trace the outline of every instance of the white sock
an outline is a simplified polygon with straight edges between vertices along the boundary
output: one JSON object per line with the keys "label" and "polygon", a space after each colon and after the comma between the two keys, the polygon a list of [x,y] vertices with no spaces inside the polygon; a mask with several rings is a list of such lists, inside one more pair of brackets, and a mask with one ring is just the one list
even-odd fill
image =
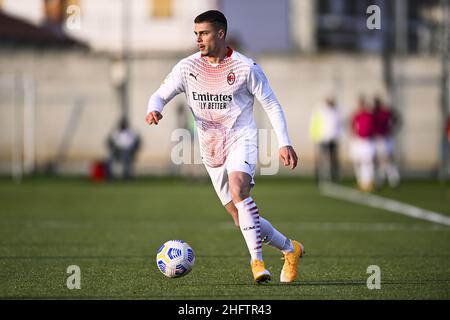
{"label": "white sock", "polygon": [[364,162],[361,166],[361,182],[363,185],[364,186],[370,186],[373,182],[374,176],[374,172],[373,163],[371,162]]}
{"label": "white sock", "polygon": [[294,250],[291,240],[274,228],[269,221],[260,216],[261,232],[262,242],[282,251],[284,253],[293,252]]}
{"label": "white sock", "polygon": [[235,204],[236,208],[238,209],[238,213],[240,228],[243,235],[249,251],[251,256],[251,261],[258,260],[262,261],[262,245],[260,225],[260,219],[258,209],[251,197],[249,197],[244,200],[240,202]]}

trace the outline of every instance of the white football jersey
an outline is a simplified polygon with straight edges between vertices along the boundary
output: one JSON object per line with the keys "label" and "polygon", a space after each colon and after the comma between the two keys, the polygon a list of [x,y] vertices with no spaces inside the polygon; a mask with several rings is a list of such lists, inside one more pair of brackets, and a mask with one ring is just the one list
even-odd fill
{"label": "white football jersey", "polygon": [[199,138],[203,162],[210,167],[217,167],[222,165],[226,160],[229,150],[237,143],[256,143],[257,136],[255,123],[253,117],[253,109],[254,97],[256,97],[266,112],[277,135],[279,147],[290,145],[285,118],[281,107],[260,67],[250,59],[239,53],[229,48],[227,56],[217,65],[211,64],[199,51],[177,63],[160,87],[149,99],[147,110],[147,114],[153,111],[162,112],[164,106],[174,97],[178,94],[184,92],[189,106],[194,117]]}

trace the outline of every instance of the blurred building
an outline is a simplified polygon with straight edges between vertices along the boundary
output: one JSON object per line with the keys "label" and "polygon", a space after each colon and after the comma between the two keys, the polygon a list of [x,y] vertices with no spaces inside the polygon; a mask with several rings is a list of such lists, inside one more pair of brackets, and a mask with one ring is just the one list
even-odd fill
{"label": "blurred building", "polygon": [[[88,43],[96,51],[119,51],[126,45],[134,52],[169,51],[180,52],[193,50],[192,38],[186,36],[186,30],[192,29],[193,18],[200,12],[213,8],[222,9],[229,21],[229,36],[239,40],[243,47],[252,52],[282,52],[293,51],[311,52],[327,50],[341,50],[353,52],[380,52],[394,42],[396,37],[405,36],[404,41],[409,52],[430,53],[437,51],[439,42],[439,26],[443,16],[439,0],[401,0],[397,1],[381,0],[284,0],[272,1],[250,0],[196,0],[191,1],[173,0],[1,0],[0,8],[3,12],[29,21],[34,24],[45,25],[56,33],[63,31]],[[366,27],[367,14],[366,10],[371,5],[377,5],[381,10],[381,32],[374,32]],[[80,19],[80,26],[70,26],[70,20]],[[394,20],[396,14],[400,16],[399,21]]]}
{"label": "blurred building", "polygon": [[[11,163],[21,159],[32,169],[58,158],[63,172],[86,172],[90,162],[105,155],[104,139],[121,116],[126,115],[132,124],[143,136],[143,147],[138,159],[137,172],[164,172],[171,169],[171,134],[177,126],[177,105],[185,103],[182,96],[166,107],[164,122],[157,130],[149,130],[144,121],[147,99],[179,59],[195,51],[193,20],[197,14],[210,9],[222,9],[229,21],[228,38],[237,49],[251,56],[263,67],[286,113],[291,138],[303,160],[301,173],[308,174],[313,172],[314,148],[308,138],[308,119],[313,107],[326,96],[335,95],[344,115],[349,115],[359,94],[383,96],[401,113],[405,124],[399,136],[399,158],[403,171],[431,173],[439,163],[440,109],[441,48],[443,12],[440,0],[372,0],[245,0],[0,0],[0,7],[0,93],[0,171],[11,171]],[[381,12],[381,29],[367,29],[367,7],[377,5]],[[40,36],[31,42],[21,35],[21,26],[7,24],[12,20],[26,26],[27,30],[39,31]],[[259,127],[270,127],[267,118],[256,104],[255,115]],[[350,163],[346,157],[346,132],[343,137],[343,174]],[[25,128],[34,120],[35,126],[32,133]],[[50,38],[53,45],[47,44],[42,35]]]}
{"label": "blurred building", "polygon": [[[68,34],[89,43],[90,47],[96,51],[121,52],[126,45],[127,49],[135,52],[146,51],[173,51],[178,52],[192,50],[193,33],[191,38],[186,35],[185,31],[192,28],[192,19],[199,13],[217,5],[215,0],[196,1],[167,0],[40,0],[2,0],[1,9],[7,13],[30,21],[35,24],[44,24],[57,30],[62,30]],[[79,25],[73,24],[79,19]]]}
{"label": "blurred building", "polygon": [[16,48],[23,47],[33,48],[56,47],[60,49],[65,48],[88,48],[87,44],[70,36],[62,31],[62,29],[54,28],[49,24],[37,25],[37,26],[4,13],[0,11],[0,36],[1,42],[0,46],[4,49],[8,48]]}

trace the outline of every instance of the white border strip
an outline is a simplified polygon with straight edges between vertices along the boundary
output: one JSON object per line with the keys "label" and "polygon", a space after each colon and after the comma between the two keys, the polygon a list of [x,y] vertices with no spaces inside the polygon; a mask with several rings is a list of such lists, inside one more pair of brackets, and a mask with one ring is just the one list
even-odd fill
{"label": "white border strip", "polygon": [[427,210],[407,204],[394,200],[363,192],[350,188],[327,182],[322,182],[319,186],[321,193],[327,196],[376,208],[379,208],[411,217],[449,226],[450,226],[450,217],[439,213]]}

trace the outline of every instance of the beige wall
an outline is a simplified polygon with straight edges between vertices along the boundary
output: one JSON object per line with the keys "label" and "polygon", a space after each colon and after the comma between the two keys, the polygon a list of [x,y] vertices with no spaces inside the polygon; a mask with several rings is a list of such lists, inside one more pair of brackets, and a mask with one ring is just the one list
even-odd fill
{"label": "beige wall", "polygon": [[[20,51],[0,51],[0,74],[4,80],[7,74],[26,74],[34,80],[36,93],[36,161],[39,166],[55,156],[65,130],[71,120],[70,115],[77,97],[83,98],[85,106],[65,161],[61,167],[62,171],[87,173],[91,162],[106,156],[105,139],[118,120],[120,109],[110,76],[111,61],[108,56],[78,52]],[[348,118],[354,109],[357,96],[361,93],[371,96],[376,93],[386,94],[382,80],[382,67],[380,58],[375,56],[332,54],[311,57],[297,56],[266,56],[254,57],[264,70],[285,111],[291,139],[302,160],[298,174],[310,174],[313,167],[313,146],[308,135],[309,118],[312,108],[326,96],[332,94],[337,97],[343,117]],[[144,122],[147,100],[180,57],[141,57],[133,61],[131,70],[130,117],[132,126],[139,131],[143,139],[142,149],[138,158],[137,168],[139,173],[164,173],[173,169],[170,158],[170,152],[175,143],[170,140],[171,133],[177,127],[176,108],[178,103],[184,104],[184,96],[179,96],[166,107],[163,120],[158,127],[148,127]],[[404,88],[402,96],[405,103],[401,110],[404,120],[404,126],[399,137],[399,156],[404,170],[430,170],[436,166],[438,157],[440,114],[439,116],[439,85],[410,84]],[[13,146],[14,115],[12,105],[12,89],[3,80],[0,84],[0,171],[10,172]],[[436,78],[439,73],[439,61],[432,58],[410,58],[402,68],[405,74],[415,78]],[[349,131],[345,130],[342,138],[341,159],[346,170],[352,172],[348,157]],[[259,126],[269,127],[268,121],[260,106],[255,104],[255,117]]]}

